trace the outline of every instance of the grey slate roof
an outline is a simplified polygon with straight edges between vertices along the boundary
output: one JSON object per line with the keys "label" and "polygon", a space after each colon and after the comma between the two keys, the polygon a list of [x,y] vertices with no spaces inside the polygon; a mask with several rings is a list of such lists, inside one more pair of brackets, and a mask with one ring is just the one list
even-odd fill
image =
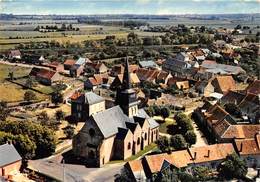
{"label": "grey slate roof", "polygon": [[81,57],[76,61],[76,63],[74,64],[78,65],[82,65],[86,63],[86,59]]}
{"label": "grey slate roof", "polygon": [[108,109],[104,111],[91,116],[94,120],[98,126],[104,137],[107,138],[118,133],[118,128],[126,128],[126,122],[130,122],[129,119],[123,112],[119,106],[115,106],[113,107]]}
{"label": "grey slate roof", "polygon": [[142,68],[154,68],[159,66],[153,61],[140,61],[139,64]]}
{"label": "grey slate roof", "polygon": [[158,127],[159,127],[159,125],[153,118],[149,117],[147,113],[146,113],[144,109],[139,109],[137,116],[139,117],[146,118],[147,119],[149,124],[151,128],[152,129]]}
{"label": "grey slate roof", "polygon": [[16,151],[15,147],[11,144],[2,144],[4,145],[0,145],[0,167],[5,166],[14,162],[18,161],[22,159],[18,152]]}
{"label": "grey slate roof", "polygon": [[92,92],[88,92],[86,93],[85,94],[85,103],[87,103],[91,105],[92,104],[93,104],[104,101],[105,99],[102,97]]}

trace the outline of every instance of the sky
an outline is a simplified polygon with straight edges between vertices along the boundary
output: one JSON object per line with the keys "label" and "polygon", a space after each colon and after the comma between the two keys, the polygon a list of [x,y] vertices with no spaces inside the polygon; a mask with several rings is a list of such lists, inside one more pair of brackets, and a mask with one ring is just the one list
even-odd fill
{"label": "sky", "polygon": [[150,14],[159,15],[182,14],[220,14],[243,13],[260,13],[260,0],[0,0],[0,13],[25,14],[40,14],[44,15],[51,14],[85,15],[102,14]]}

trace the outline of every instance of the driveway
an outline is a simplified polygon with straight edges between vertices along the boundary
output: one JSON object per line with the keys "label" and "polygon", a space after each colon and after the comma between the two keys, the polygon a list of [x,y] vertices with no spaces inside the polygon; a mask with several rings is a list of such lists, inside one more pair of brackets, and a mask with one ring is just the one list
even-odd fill
{"label": "driveway", "polygon": [[54,178],[58,180],[69,182],[95,182],[114,181],[114,176],[119,173],[120,173],[120,171],[123,167],[124,163],[110,164],[108,164],[101,168],[88,168],[84,165],[74,164],[63,164],[62,162],[62,158],[63,160],[62,154],[57,154],[59,155],[55,155],[48,158],[36,160],[30,160],[28,166],[28,168],[43,174]]}

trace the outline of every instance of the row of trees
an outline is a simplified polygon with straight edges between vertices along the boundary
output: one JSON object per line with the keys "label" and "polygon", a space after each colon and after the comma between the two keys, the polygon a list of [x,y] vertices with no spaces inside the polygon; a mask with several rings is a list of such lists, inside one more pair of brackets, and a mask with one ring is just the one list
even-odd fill
{"label": "row of trees", "polygon": [[1,129],[0,138],[0,143],[3,144],[7,142],[9,142],[13,143],[20,154],[26,159],[30,159],[34,157],[45,157],[50,155],[55,152],[56,142],[56,138],[52,129],[50,129],[43,125],[31,122],[32,121],[1,121],[0,124],[0,131]]}
{"label": "row of trees", "polygon": [[161,117],[166,118],[170,116],[171,112],[169,107],[167,106],[161,106],[153,105],[151,106],[150,106],[147,108],[146,109],[147,114],[152,117],[153,116],[163,116]]}

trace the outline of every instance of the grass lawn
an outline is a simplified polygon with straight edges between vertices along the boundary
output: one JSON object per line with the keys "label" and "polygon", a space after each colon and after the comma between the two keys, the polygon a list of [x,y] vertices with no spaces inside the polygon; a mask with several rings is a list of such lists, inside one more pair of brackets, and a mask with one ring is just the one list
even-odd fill
{"label": "grass lawn", "polygon": [[169,134],[168,131],[168,126],[172,125],[176,125],[175,119],[174,121],[172,118],[167,118],[166,117],[165,122],[161,123],[159,127],[159,132]]}
{"label": "grass lawn", "polygon": [[135,160],[141,157],[147,153],[151,151],[153,151],[157,149],[157,145],[155,143],[151,143],[151,144],[145,147],[144,150],[141,151],[137,153],[137,154],[130,157],[125,160],[117,160],[111,161],[107,164],[112,164],[117,163],[126,162],[130,161]]}
{"label": "grass lawn", "polygon": [[[7,101],[5,102],[10,102],[23,101],[24,95],[24,94],[27,90],[15,84],[11,83],[9,83],[5,82],[5,83],[0,85],[0,100]],[[38,100],[43,100],[47,98],[46,95],[40,94],[35,92],[36,96]]]}
{"label": "grass lawn", "polygon": [[13,71],[14,73],[14,77],[18,77],[27,76],[31,70],[31,68],[20,67],[18,66],[14,66],[2,64],[0,64],[0,82],[2,82],[6,79],[4,78],[8,78],[9,71]]}

